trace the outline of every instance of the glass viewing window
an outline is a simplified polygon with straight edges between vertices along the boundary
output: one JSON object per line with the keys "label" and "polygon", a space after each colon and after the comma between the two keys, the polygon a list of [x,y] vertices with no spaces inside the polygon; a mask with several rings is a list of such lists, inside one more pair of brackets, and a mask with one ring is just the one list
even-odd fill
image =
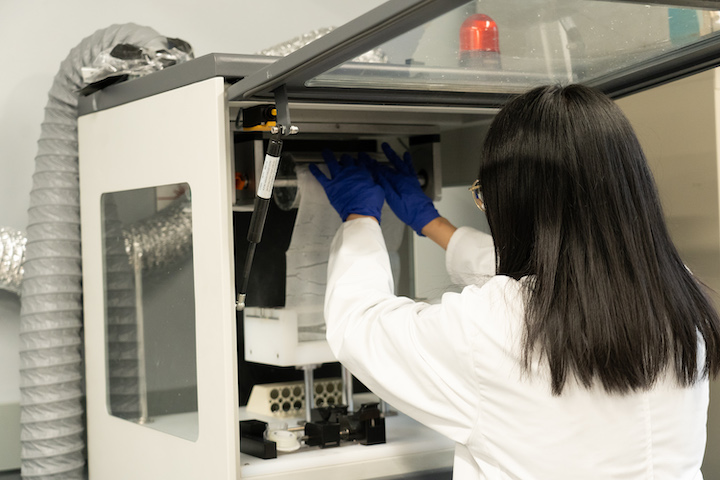
{"label": "glass viewing window", "polygon": [[184,183],[102,194],[101,198],[103,237],[107,387],[107,402],[109,414],[192,441],[198,438],[198,411],[192,229],[192,204],[189,184]]}

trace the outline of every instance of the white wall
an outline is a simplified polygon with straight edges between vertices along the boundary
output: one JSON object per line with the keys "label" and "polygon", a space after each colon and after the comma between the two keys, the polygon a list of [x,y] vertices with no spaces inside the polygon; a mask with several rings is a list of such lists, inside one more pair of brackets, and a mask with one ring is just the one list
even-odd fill
{"label": "white wall", "polygon": [[[122,2],[79,0],[0,0],[0,43],[3,47],[0,74],[0,227],[27,228],[27,212],[36,148],[48,92],[61,63],[72,48],[97,30],[114,24],[133,23],[154,28],[162,35],[182,38],[193,45],[196,56],[214,52],[231,53],[252,53],[321,27],[338,26],[380,4],[382,0],[277,0],[270,1],[232,0],[126,0]],[[10,295],[0,295],[0,405],[18,402],[20,398],[17,373],[19,308],[17,298]],[[0,464],[0,471],[10,467]]]}

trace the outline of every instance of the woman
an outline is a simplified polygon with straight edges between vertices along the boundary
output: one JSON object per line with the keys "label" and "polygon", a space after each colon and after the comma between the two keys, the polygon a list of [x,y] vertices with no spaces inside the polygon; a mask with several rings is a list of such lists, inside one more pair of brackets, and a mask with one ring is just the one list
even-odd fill
{"label": "woman", "polygon": [[[720,319],[700,286],[683,264],[666,230],[656,189],[642,151],[629,123],[610,99],[585,86],[539,87],[509,102],[495,118],[486,139],[473,195],[486,214],[493,238],[468,228],[456,228],[440,216],[420,189],[407,154],[403,161],[385,145],[385,151],[395,168],[385,168],[368,161],[336,163],[331,155],[326,156],[332,180],[312,169],[344,221],[332,245],[326,300],[327,338],[337,357],[365,384],[392,405],[457,442],[453,477],[460,479],[702,479],[700,468],[705,448],[709,377],[720,373]],[[446,263],[453,280],[469,284],[460,294],[445,294],[440,305],[430,305],[395,296],[388,258],[378,224],[383,198],[403,221],[447,250]],[[473,284],[481,273],[495,275],[483,285]]]}

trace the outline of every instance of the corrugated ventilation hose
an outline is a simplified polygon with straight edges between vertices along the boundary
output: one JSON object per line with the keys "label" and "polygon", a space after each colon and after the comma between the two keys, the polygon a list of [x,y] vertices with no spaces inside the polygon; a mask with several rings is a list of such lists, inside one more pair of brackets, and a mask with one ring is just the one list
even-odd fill
{"label": "corrugated ventilation hose", "polygon": [[165,38],[150,28],[129,24],[112,26],[99,31],[82,41],[62,63],[50,91],[40,138],[30,201],[21,301],[21,406],[22,478],[36,480],[80,479],[85,476],[85,444],[82,333],[80,226],[77,138],[77,117],[78,91],[82,86],[81,67],[90,66],[100,52],[120,43],[156,49],[165,48]]}

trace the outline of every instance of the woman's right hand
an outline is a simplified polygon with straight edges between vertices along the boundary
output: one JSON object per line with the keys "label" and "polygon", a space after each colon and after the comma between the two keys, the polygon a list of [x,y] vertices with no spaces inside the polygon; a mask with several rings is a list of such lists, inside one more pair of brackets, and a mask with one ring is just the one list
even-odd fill
{"label": "woman's right hand", "polygon": [[386,201],[396,215],[419,235],[423,236],[422,230],[429,223],[440,216],[432,201],[423,191],[418,180],[416,171],[413,166],[410,154],[406,152],[401,160],[398,155],[387,143],[383,143],[382,148],[391,166],[381,165],[371,159],[366,155],[362,155],[360,160],[367,164],[374,174],[378,183],[384,189]]}
{"label": "woman's right hand", "polygon": [[330,174],[330,179],[314,164],[309,164],[309,169],[324,189],[330,203],[339,214],[343,222],[352,214],[374,217],[379,223],[381,219],[381,213],[384,201],[383,189],[376,184],[370,172],[365,165],[359,163],[349,155],[343,155],[339,163],[332,151],[326,149],[323,153],[323,158]]}

